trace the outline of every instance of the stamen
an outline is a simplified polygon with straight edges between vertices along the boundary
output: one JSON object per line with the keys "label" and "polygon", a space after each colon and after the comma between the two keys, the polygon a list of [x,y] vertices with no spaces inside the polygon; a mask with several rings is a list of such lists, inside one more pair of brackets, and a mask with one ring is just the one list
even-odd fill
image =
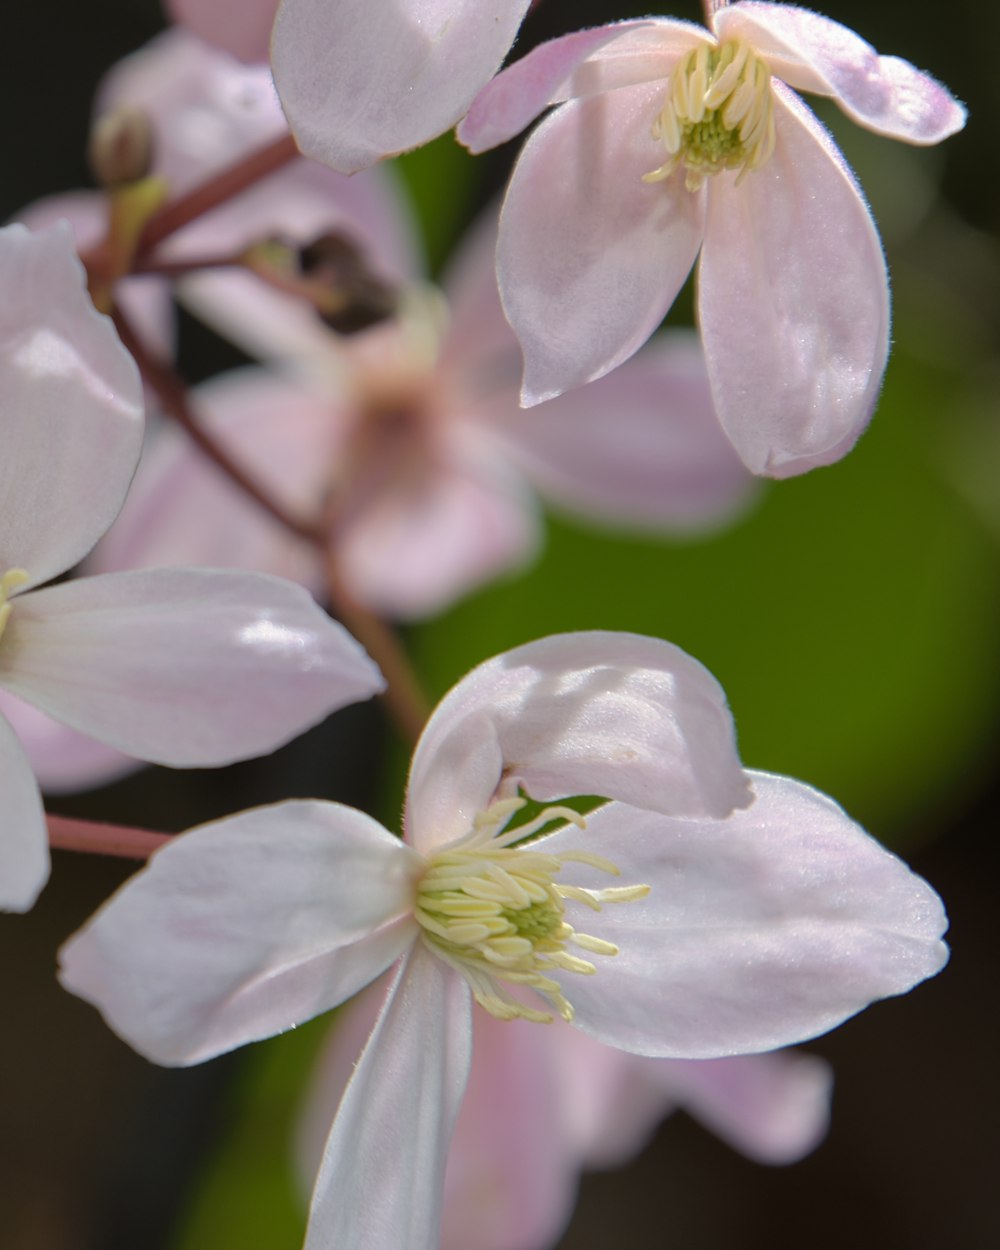
{"label": "stamen", "polygon": [[12,590],[25,583],[29,580],[29,575],[23,568],[14,568],[7,571],[0,579],[0,638],[1,640],[12,610],[12,605],[9,601]]}
{"label": "stamen", "polygon": [[662,143],[669,157],[664,164],[643,176],[643,180],[651,183],[667,179],[681,164],[686,168],[686,188],[697,191],[706,177],[727,170],[739,170],[737,181],[766,162],[774,151],[775,137],[771,75],[767,64],[743,41],[729,41],[716,47],[701,43],[675,69],[661,111],[653,123],[652,136]]}
{"label": "stamen", "polygon": [[593,955],[617,956],[618,946],[588,934],[578,934],[565,919],[564,899],[579,902],[598,913],[606,903],[630,901],[649,893],[649,886],[639,885],[594,890],[553,881],[567,864],[581,864],[612,876],[621,876],[615,863],[584,849],[553,854],[531,850],[525,841],[559,819],[585,829],[586,820],[570,807],[546,807],[533,819],[510,829],[507,822],[526,805],[523,797],[498,800],[474,819],[469,834],[432,857],[417,887],[414,912],[427,946],[466,978],[477,1002],[497,1018],[551,1021],[552,1015],[528,1007],[505,991],[504,984],[528,987],[547,999],[561,1018],[572,1020],[573,1008],[549,972],[556,969],[592,977],[598,970],[595,964],[566,950],[569,943]]}

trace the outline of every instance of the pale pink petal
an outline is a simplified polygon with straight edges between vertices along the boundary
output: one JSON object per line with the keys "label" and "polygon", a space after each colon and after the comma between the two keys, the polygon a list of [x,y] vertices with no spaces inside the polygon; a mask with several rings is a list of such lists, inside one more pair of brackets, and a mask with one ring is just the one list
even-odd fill
{"label": "pale pink petal", "polygon": [[551,104],[644,83],[662,82],[661,91],[682,54],[702,43],[714,42],[704,29],[686,22],[666,19],[650,19],[615,23],[570,34],[540,45],[496,76],[478,95],[458,128],[458,138],[476,154],[515,137]]}
{"label": "pale pink petal", "polygon": [[[593,977],[552,971],[576,1012],[574,1023],[598,1039],[637,1053],[677,1058],[710,1058],[777,1048],[825,1032],[877,999],[902,993],[940,970],[948,956],[941,938],[947,923],[941,902],[931,888],[854,823],[828,797],[787,778],[753,772],[756,802],[722,821],[680,820],[611,804],[588,818],[587,832],[556,833],[536,844],[551,853],[584,847],[607,857],[621,869],[621,884],[648,883],[652,890],[644,900],[606,905],[599,915],[570,900],[568,922],[621,948],[616,957],[594,957],[601,964]],[[582,867],[566,879],[593,889],[608,886],[608,875]]]}
{"label": "pale pink petal", "polygon": [[4,716],[0,714],[0,793],[3,797],[3,823],[0,832],[0,910],[26,912],[31,908],[49,875],[49,860],[46,823],[40,795],[30,763],[18,738]]}
{"label": "pale pink petal", "polygon": [[694,335],[674,331],[652,341],[633,358],[607,376],[529,410],[496,404],[490,409],[491,428],[509,456],[548,499],[583,518],[677,532],[699,531],[725,523],[746,507],[754,492],[754,480],[733,450],[716,417],[701,349]]}
{"label": "pale pink petal", "polygon": [[52,719],[30,704],[24,702],[5,690],[0,690],[0,714],[10,722],[24,747],[39,786],[46,792],[52,794],[71,792],[106,784],[136,769],[140,765],[135,759],[83,735]]}
{"label": "pale pink petal", "polygon": [[935,144],[964,127],[967,113],[944,86],[903,59],[879,56],[873,47],[848,28],[828,18],[796,6],[747,0],[722,9],[713,22],[720,38],[744,38],[763,56],[774,74],[795,88],[831,97],[853,120],[875,132],[917,144]]}
{"label": "pale pink petal", "polygon": [[473,1010],[473,1061],[447,1164],[441,1250],[544,1250],[553,1245],[569,1219],[575,1198],[577,1160],[567,1142],[557,1085],[560,1051],[552,1047],[548,1029],[527,1021],[499,1021],[484,1011]]}
{"label": "pale pink petal", "polygon": [[[119,518],[88,559],[87,569],[99,572],[177,564],[250,569],[291,578],[319,594],[326,586],[315,549],[281,527],[196,448],[184,432],[166,425],[149,436],[136,477]],[[293,515],[307,521],[319,517],[353,416],[339,400],[323,398],[256,368],[223,374],[191,392],[192,405],[200,423],[268,493]]]}
{"label": "pale pink petal", "polygon": [[470,995],[463,980],[417,941],[408,956],[346,1092],[330,1134],[314,1192],[305,1250],[421,1250],[439,1250],[443,1178],[451,1135],[466,1083],[471,1057]]}
{"label": "pale pink petal", "polygon": [[5,518],[0,537],[0,576],[13,566],[28,570],[28,587],[46,581],[77,563],[108,527],[121,506],[140,453],[143,430],[142,392],[138,371],[107,318],[97,313],[86,294],[84,273],[65,225],[35,235],[19,224],[0,229],[0,288],[4,293],[0,322],[0,427],[4,452],[0,458],[0,494]]}
{"label": "pale pink petal", "polygon": [[245,61],[267,61],[271,29],[279,0],[165,0],[165,7],[172,20],[183,24],[202,39]]}
{"label": "pale pink petal", "polygon": [[745,1155],[761,1163],[784,1164],[795,1162],[813,1150],[825,1136],[829,1122],[833,1074],[828,1064],[817,1057],[788,1051],[710,1060],[636,1059],[651,1086],[659,1087],[705,1126]]}
{"label": "pale pink petal", "polygon": [[413,882],[421,864],[412,851],[369,816],[336,804],[300,800],[251,810],[180,835],[153,855],[147,868],[126,883],[62,949],[60,978],[63,986],[98,1007],[111,1027],[141,1053],[158,1063],[188,1065],[291,1027],[343,1001],[387,968],[413,940],[415,924],[410,913]]}
{"label": "pale pink petal", "polygon": [[376,666],[344,629],[322,612],[302,588],[262,574],[192,569],[162,569],[82,578],[16,598],[0,651],[0,684],[71,727],[140,758],[179,767],[213,766],[271,751],[338,708],[376,693],[384,686]]}
{"label": "pale pink petal", "polygon": [[643,85],[563,104],[529,138],[513,173],[501,217],[496,267],[504,306],[524,352],[525,368],[522,402],[532,405],[607,373],[633,354],[657,327],[688,274],[700,244],[703,225],[703,194],[686,191],[682,173],[652,185],[641,177],[663,164],[664,149],[651,136],[651,127],[662,103],[662,87]]}
{"label": "pale pink petal", "polygon": [[501,751],[505,789],[521,785],[538,800],[597,793],[657,811],[687,815],[726,814],[750,799],[750,790],[736,754],[732,721],[721,687],[701,664],[668,642],[626,633],[593,631],[551,636],[504,653],[475,668],[446,695],[430,719],[413,754],[407,812],[408,835],[423,853],[466,832],[490,771],[455,778],[451,761],[474,730],[485,738],[484,722],[491,726]]}
{"label": "pale pink petal", "polygon": [[364,0],[285,0],[278,13],[272,40],[272,62],[276,84],[291,126],[302,152],[346,174],[402,151],[422,144],[453,126],[467,110],[475,95],[497,71],[513,42],[530,0],[384,0],[376,7]]}
{"label": "pale pink petal", "polygon": [[755,473],[784,478],[840,459],[865,429],[877,401],[889,347],[889,292],[885,263],[877,231],[857,184],[835,145],[815,117],[793,94],[776,84],[775,116],[778,140],[772,160],[739,182],[734,174],[719,174],[710,185],[708,217],[699,272],[699,317],[710,378],[720,421],[747,466]]}

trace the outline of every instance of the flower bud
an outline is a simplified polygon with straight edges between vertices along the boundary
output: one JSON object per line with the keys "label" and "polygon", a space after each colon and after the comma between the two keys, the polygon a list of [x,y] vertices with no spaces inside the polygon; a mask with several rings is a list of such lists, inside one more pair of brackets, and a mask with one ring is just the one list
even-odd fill
{"label": "flower bud", "polygon": [[146,113],[130,106],[123,106],[98,118],[91,131],[88,147],[88,158],[93,175],[100,185],[109,190],[138,181],[149,175],[153,153],[153,135],[151,123]]}

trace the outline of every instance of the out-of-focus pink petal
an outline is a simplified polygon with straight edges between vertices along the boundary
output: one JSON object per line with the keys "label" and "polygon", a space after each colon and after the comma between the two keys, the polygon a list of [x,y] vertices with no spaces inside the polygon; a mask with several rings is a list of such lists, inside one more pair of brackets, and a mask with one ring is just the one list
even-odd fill
{"label": "out-of-focus pink petal", "polygon": [[294,1026],[344,1000],[386,969],[413,940],[412,885],[421,863],[410,849],[364,813],[332,803],[298,801],[251,810],[188,832],[158,850],[143,871],[123,886],[62,949],[60,979],[66,988],[98,1007],[111,1027],[140,1052],[160,1064],[191,1064]]}
{"label": "out-of-focus pink petal", "polygon": [[140,453],[143,431],[143,403],[138,371],[107,318],[97,313],[86,292],[84,273],[65,225],[35,235],[19,224],[0,229],[0,288],[4,293],[0,322],[0,493],[4,516],[0,539],[0,576],[14,566],[28,570],[28,587],[48,580],[79,562],[108,527],[121,506]]}
{"label": "out-of-focus pink petal", "polygon": [[549,1044],[548,1030],[526,1020],[500,1021],[483,1011],[473,1010],[473,1061],[465,1096],[452,1139],[445,1179],[441,1250],[544,1250],[553,1244],[569,1220],[575,1195],[577,1159],[567,1145],[556,1081],[559,1055]]}
{"label": "out-of-focus pink petal", "polygon": [[0,792],[3,796],[3,824],[0,830],[0,910],[24,912],[30,909],[49,876],[49,858],[45,817],[40,795],[32,771],[31,765],[17,736],[5,718],[0,713]]}
{"label": "out-of-focus pink petal", "polygon": [[[736,754],[732,721],[721,687],[702,665],[669,642],[623,633],[593,631],[551,636],[506,652],[473,669],[441,701],[424,730],[413,757],[407,806],[407,830],[423,854],[465,833],[476,810],[456,799],[465,779],[454,777],[449,758],[483,720],[491,725],[499,743],[506,789],[521,784],[533,798],[544,800],[583,794],[600,794],[653,810],[681,815],[727,814],[751,798],[747,780]],[[482,803],[481,789],[473,789],[472,802]]]}
{"label": "out-of-focus pink petal", "polygon": [[417,942],[410,951],[346,1092],[329,1137],[313,1197],[305,1250],[400,1250],[440,1250],[441,1193],[450,1140],[470,1067],[472,1034],[469,991],[461,977]]}
{"label": "out-of-focus pink petal", "polygon": [[640,19],[579,31],[542,44],[499,74],[482,89],[458,128],[458,138],[476,154],[496,146],[517,135],[549,105],[618,88],[666,80],[682,55],[699,44],[714,42],[704,29],[687,22],[664,19]]}
{"label": "out-of-focus pink petal", "polygon": [[284,0],[275,22],[271,52],[275,80],[285,111],[302,152],[344,173],[351,173],[404,150],[424,143],[453,126],[467,110],[475,95],[497,71],[513,42],[530,0],[384,0],[376,7],[364,0]]}
{"label": "out-of-focus pink petal", "polygon": [[761,1163],[780,1164],[793,1163],[813,1150],[825,1136],[829,1122],[833,1074],[829,1065],[817,1057],[793,1052],[778,1052],[710,1060],[636,1060],[650,1084],[660,1088],[699,1121],[745,1155]]}
{"label": "out-of-focus pink petal", "polygon": [[[119,518],[88,559],[87,569],[99,572],[180,564],[240,568],[280,575],[302,583],[318,593],[325,584],[315,550],[277,524],[173,426],[164,426],[150,436],[134,481]],[[224,374],[192,392],[191,400],[200,423],[263,488],[292,514],[304,520],[317,519],[337,465],[351,416],[339,403],[290,384],[257,368]]]}
{"label": "out-of-focus pink petal", "polygon": [[0,651],[0,684],[75,729],[140,758],[180,767],[217,765],[271,751],[338,708],[378,692],[384,684],[375,665],[342,626],[328,618],[301,587],[261,574],[199,569],[164,569],[81,578],[15,599]]}
{"label": "out-of-focus pink petal", "polygon": [[504,306],[524,352],[525,368],[522,402],[533,405],[607,373],[633,354],[656,328],[686,278],[699,247],[703,226],[703,194],[685,191],[682,174],[652,185],[641,177],[663,164],[663,148],[651,136],[651,126],[661,104],[662,88],[644,85],[562,104],[529,138],[513,173],[501,217],[496,267]]}
{"label": "out-of-focus pink petal", "polygon": [[747,466],[755,473],[784,478],[837,460],[849,451],[866,426],[877,400],[889,348],[889,292],[885,263],[877,232],[858,186],[835,145],[811,112],[790,92],[775,83],[776,150],[770,161],[737,184],[736,175],[722,174],[713,179],[699,275],[699,318],[718,418]]}
{"label": "out-of-focus pink petal", "polygon": [[[607,906],[597,915],[569,901],[568,922],[619,946],[620,955],[600,960],[597,975],[588,977],[552,970],[576,1012],[574,1023],[600,1040],[637,1053],[677,1058],[711,1058],[776,1048],[823,1033],[877,999],[902,993],[940,970],[948,956],[941,938],[947,923],[941,901],[930,887],[856,825],[831,799],[791,779],[753,772],[756,801],[723,821],[673,819],[612,804],[589,816],[587,834],[556,832],[536,845],[555,854],[581,842],[617,864],[624,884],[645,883],[652,887],[646,899]],[[605,888],[608,876],[583,867],[572,881],[590,888]]]}
{"label": "out-of-focus pink petal", "polygon": [[852,30],[826,17],[793,5],[746,0],[718,11],[713,24],[720,38],[745,38],[767,62],[772,72],[795,88],[832,97],[849,117],[872,131],[917,144],[935,144],[959,130],[965,125],[966,111],[939,82],[898,57],[882,57]]}
{"label": "out-of-focus pink petal", "polygon": [[245,61],[267,61],[270,36],[278,0],[165,0],[165,7],[172,20],[182,24],[205,41]]}
{"label": "out-of-focus pink petal", "polygon": [[54,794],[76,791],[108,783],[138,768],[139,762],[130,756],[82,735],[54,720],[30,704],[24,702],[5,690],[0,690],[0,714],[10,722],[24,747],[38,783],[44,791]]}
{"label": "out-of-focus pink petal", "polygon": [[725,523],[744,508],[754,493],[754,481],[734,451],[716,418],[701,348],[693,335],[673,331],[654,341],[608,376],[529,410],[493,406],[490,426],[509,456],[548,499],[584,518],[681,532],[698,531]]}

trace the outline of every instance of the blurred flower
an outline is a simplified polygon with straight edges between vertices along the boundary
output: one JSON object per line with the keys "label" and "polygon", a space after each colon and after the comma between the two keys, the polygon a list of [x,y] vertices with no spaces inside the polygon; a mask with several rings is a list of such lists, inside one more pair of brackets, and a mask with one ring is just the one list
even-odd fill
{"label": "blurred flower", "polygon": [[208,43],[244,61],[253,62],[265,62],[268,58],[270,34],[279,0],[164,0],[164,6],[169,17]]}
{"label": "blurred flower", "polygon": [[[446,1159],[471,1064],[471,998],[498,1020],[541,1022],[560,1015],[600,1042],[651,1057],[704,1058],[770,1049],[826,1031],[880,996],[902,993],[943,966],[945,916],[935,893],[824,796],[790,779],[740,771],[723,693],[705,669],[669,643],[628,634],[582,633],[551,637],[498,656],[467,675],[438,705],[416,747],[409,780],[403,843],[370,817],[340,805],[306,801],[257,809],[196,829],[164,848],[62,949],[62,984],[98,1006],[112,1027],[140,1052],[161,1063],[189,1064],[291,1026],[343,1001],[398,961],[395,980],[333,1123],[317,1181],[306,1248],[438,1250]],[[569,809],[547,807],[517,826],[521,790],[540,802],[588,791],[611,800],[583,819]]]}
{"label": "blurred flower", "polygon": [[831,97],[856,122],[881,134],[919,144],[936,143],[963,126],[966,112],[937,82],[898,58],[884,57],[840,24],[790,5],[747,1],[716,10],[711,31],[667,18],[618,23],[552,40],[501,73],[477,98],[458,134],[476,152],[511,138],[553,103],[559,106],[531,135],[514,170],[501,219],[497,268],[504,304],[525,354],[524,403],[533,404],[605,374],[633,354],[659,323],[700,252],[698,313],[717,413],[750,470],[782,478],[836,460],[850,449],[867,423],[877,400],[888,351],[889,293],[879,236],[854,177],[825,129],[786,84]]}
{"label": "blurred flower", "polygon": [[279,95],[298,145],[305,154],[347,174],[424,143],[452,127],[466,111],[474,97],[498,69],[512,45],[531,0],[383,0],[375,6],[367,0],[284,0],[276,17],[271,45],[271,58]]}
{"label": "blurred flower", "polygon": [[[312,324],[293,345],[288,324],[268,334],[278,312],[249,302],[242,290],[218,288],[215,313],[250,350],[270,338],[269,356],[309,385],[294,384],[262,370],[245,370],[216,379],[192,393],[200,420],[222,446],[296,516],[327,517],[339,571],[348,593],[372,610],[397,619],[424,617],[533,554],[539,540],[538,508],[529,486],[578,517],[651,531],[688,534],[724,524],[746,505],[754,485],[715,419],[701,352],[693,334],[665,335],[615,375],[527,414],[517,407],[518,347],[500,307],[494,271],[495,212],[474,231],[444,280],[449,303],[429,288],[412,289],[399,320],[344,340]],[[165,429],[152,439],[122,515],[90,564],[100,570],[178,562],[259,568],[323,587],[324,573],[315,551],[285,532],[221,475],[178,430]]]}
{"label": "blurred flower", "polygon": [[[89,302],[68,230],[58,228],[35,236],[17,224],[0,231],[0,285],[6,295],[0,319],[0,419],[4,451],[0,464],[3,525],[0,534],[0,687],[118,752],[177,766],[224,764],[274,749],[336,708],[376,692],[382,685],[377,669],[341,626],[329,620],[300,588],[259,575],[177,569],[94,577],[35,589],[76,565],[115,517],[139,459],[144,424],[138,371],[109,323]],[[0,779],[6,814],[0,848],[0,906],[15,910],[30,908],[48,873],[45,820],[31,766],[13,729],[0,715]]]}
{"label": "blurred flower", "polygon": [[[710,1060],[657,1059],[634,1055],[600,1043],[559,1020],[541,1029],[526,1021],[500,1022],[486,1012],[473,1012],[473,1061],[446,1164],[440,1250],[544,1250],[555,1243],[573,1212],[579,1171],[620,1166],[641,1150],[663,1117],[683,1108],[734,1147],[758,1162],[783,1165],[800,1159],[818,1144],[827,1130],[832,1073],[819,1057],[783,1052]],[[297,1153],[306,1195],[313,1187],[330,1124],[384,1000],[388,978],[381,978],[338,1013],[303,1102]]]}

